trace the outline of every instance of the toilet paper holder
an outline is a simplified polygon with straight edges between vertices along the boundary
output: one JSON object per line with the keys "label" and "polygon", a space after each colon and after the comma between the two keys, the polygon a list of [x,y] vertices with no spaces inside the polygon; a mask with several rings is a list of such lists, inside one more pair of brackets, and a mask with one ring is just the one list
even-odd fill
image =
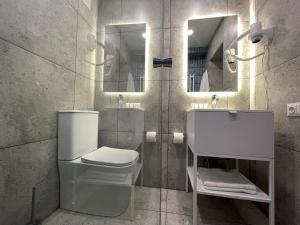
{"label": "toilet paper holder", "polygon": [[173,144],[183,144],[184,140],[184,134],[182,133],[174,132],[173,135]]}
{"label": "toilet paper holder", "polygon": [[146,142],[151,143],[155,143],[156,141],[156,136],[157,136],[156,132],[152,132],[148,131],[147,133],[146,131]]}

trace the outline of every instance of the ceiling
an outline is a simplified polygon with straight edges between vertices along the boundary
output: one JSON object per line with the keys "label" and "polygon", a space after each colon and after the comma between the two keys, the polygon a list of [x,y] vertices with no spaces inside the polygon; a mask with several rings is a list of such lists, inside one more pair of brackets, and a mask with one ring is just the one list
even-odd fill
{"label": "ceiling", "polygon": [[128,32],[124,33],[123,32],[122,37],[127,46],[127,48],[133,51],[134,50],[145,50],[145,41],[146,39],[141,35],[146,31],[140,30],[142,31]]}
{"label": "ceiling", "polygon": [[194,32],[193,34],[189,36],[188,41],[188,46],[191,47],[208,47],[208,46],[212,39],[220,24],[224,18],[225,17],[218,17],[214,18],[207,18],[203,19],[189,20],[188,23],[188,28],[189,30],[193,30]]}
{"label": "ceiling", "polygon": [[113,37],[113,38],[117,38],[118,40],[122,39],[122,45],[125,44],[127,49],[132,51],[139,50],[145,50],[145,39],[142,34],[146,32],[146,24],[125,24],[123,25],[110,25],[106,26],[106,38]]}

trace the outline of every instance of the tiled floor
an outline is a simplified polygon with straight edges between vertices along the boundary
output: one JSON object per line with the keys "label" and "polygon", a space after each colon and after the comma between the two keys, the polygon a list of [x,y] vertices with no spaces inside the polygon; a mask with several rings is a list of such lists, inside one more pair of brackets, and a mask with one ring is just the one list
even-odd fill
{"label": "tiled floor", "polygon": [[[159,225],[161,221],[161,225],[188,225],[192,224],[192,193],[186,193],[181,191],[141,187],[136,187],[135,205],[136,211],[136,216],[134,222],[123,218],[124,216],[113,218],[94,216],[76,213],[60,209],[56,211],[45,220],[43,221],[42,225]],[[199,204],[198,225],[246,225],[246,224],[238,213],[234,205],[230,201],[226,199],[203,196],[199,196]]]}

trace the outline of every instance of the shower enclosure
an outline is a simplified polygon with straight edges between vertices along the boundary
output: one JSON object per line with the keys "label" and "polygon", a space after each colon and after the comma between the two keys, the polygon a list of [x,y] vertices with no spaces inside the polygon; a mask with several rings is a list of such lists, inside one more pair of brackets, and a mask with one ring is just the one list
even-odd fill
{"label": "shower enclosure", "polygon": [[[135,210],[134,217],[128,219],[148,225],[165,224],[171,216],[166,208],[166,189],[185,190],[185,143],[173,144],[174,132],[185,133],[186,112],[194,106],[209,103],[212,94],[217,94],[219,99],[218,106],[224,108],[239,106],[241,108],[247,108],[247,102],[243,101],[248,93],[242,92],[247,90],[241,88],[249,82],[241,73],[244,68],[239,66],[239,75],[231,79],[240,84],[236,91],[229,94],[223,91],[215,93],[206,93],[194,92],[199,90],[201,79],[187,75],[188,67],[187,57],[190,50],[187,45],[188,37],[188,24],[188,20],[234,15],[238,15],[239,29],[248,26],[249,16],[249,8],[247,0],[236,8],[232,1],[222,0],[216,1],[173,0],[98,0],[98,10],[97,29],[91,39],[92,45],[95,50],[95,57],[91,57],[89,63],[95,66],[95,110],[99,111],[99,146],[133,149],[139,151],[142,168],[135,186],[133,205]],[[136,133],[142,123],[136,123],[136,118],[132,110],[141,110],[144,116],[142,136]],[[155,140],[147,140],[146,132],[156,132]],[[168,65],[154,65],[154,61],[159,62],[170,57],[172,61],[168,59]],[[110,218],[114,220],[128,220],[125,214]],[[197,39],[194,45],[195,49],[208,50],[201,46],[197,46]],[[215,34],[211,28],[208,33]],[[213,27],[208,24],[205,28]],[[196,64],[203,63],[196,60]],[[221,25],[222,18],[218,19]],[[219,26],[215,25],[215,30]]]}
{"label": "shower enclosure", "polygon": [[[164,30],[165,16],[164,10],[166,3],[162,0],[149,1],[145,0],[126,1],[116,0],[98,0],[98,11],[97,29],[95,35],[96,56],[91,63],[95,66],[96,85],[95,90],[95,110],[99,111],[99,147],[105,146],[114,148],[131,149],[138,151],[142,167],[136,182],[132,186],[131,190],[124,194],[124,201],[114,202],[116,206],[126,203],[127,209],[118,215],[107,218],[112,224],[118,221],[133,223],[152,224],[163,224],[161,220],[161,201],[164,195],[162,187],[167,187],[166,176],[162,179],[162,145],[169,141],[168,128],[163,123],[163,115],[167,116],[166,111],[167,101],[163,101],[168,94],[169,88],[165,86],[169,76],[170,68],[153,68],[152,58],[161,58],[169,56],[169,44],[164,48],[164,35],[170,36],[170,29]],[[146,139],[146,132],[156,132],[154,140],[150,141]],[[141,119],[137,116],[142,114],[136,112],[143,112]]]}

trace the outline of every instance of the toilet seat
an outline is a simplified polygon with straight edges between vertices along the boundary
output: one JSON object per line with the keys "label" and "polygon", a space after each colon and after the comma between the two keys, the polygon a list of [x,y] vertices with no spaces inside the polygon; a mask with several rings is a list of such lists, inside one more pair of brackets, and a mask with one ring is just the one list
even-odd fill
{"label": "toilet seat", "polygon": [[139,154],[137,151],[126,149],[111,148],[106,146],[104,146],[100,148],[81,157],[81,161],[85,163],[101,165],[119,167],[129,166],[137,162],[138,158],[139,158]]}

